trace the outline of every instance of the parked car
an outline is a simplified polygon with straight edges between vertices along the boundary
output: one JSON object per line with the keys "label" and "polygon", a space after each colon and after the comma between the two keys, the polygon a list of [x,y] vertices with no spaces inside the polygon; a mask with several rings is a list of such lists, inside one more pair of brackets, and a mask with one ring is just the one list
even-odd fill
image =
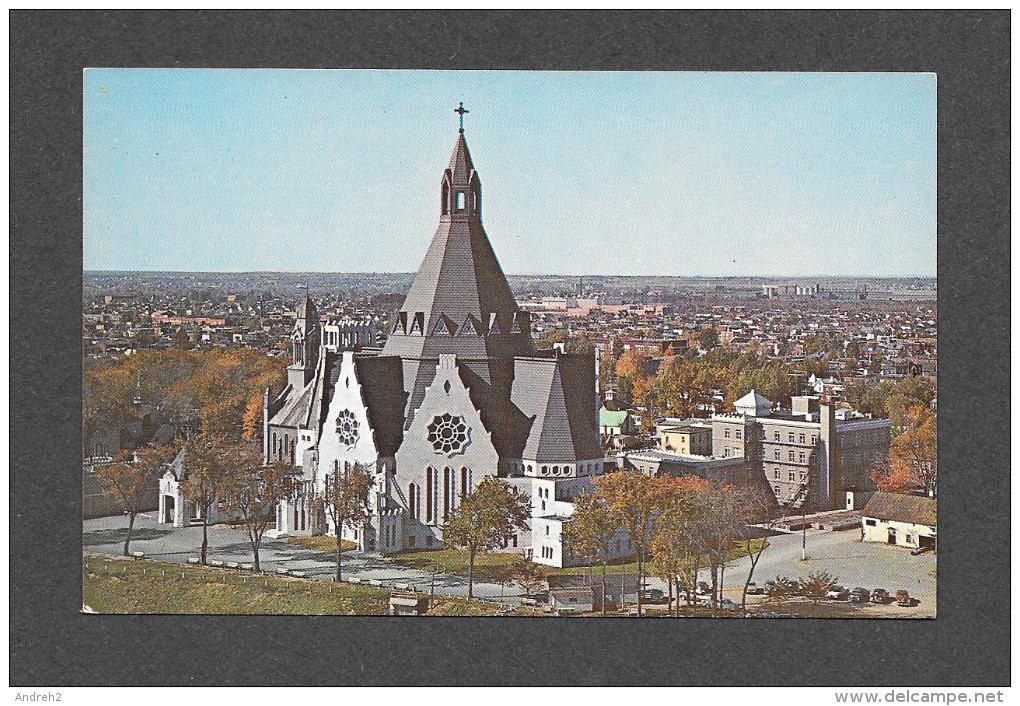
{"label": "parked car", "polygon": [[850,600],[854,603],[868,603],[870,598],[870,593],[866,588],[860,587],[855,587],[850,593]]}
{"label": "parked car", "polygon": [[890,595],[884,588],[876,588],[872,593],[870,599],[870,603],[881,604],[885,604],[890,602]]}
{"label": "parked car", "polygon": [[712,591],[708,583],[700,580],[697,584],[696,593],[701,595],[708,594]]}
{"label": "parked car", "polygon": [[747,586],[747,591],[746,591],[748,595],[761,595],[765,593],[765,589],[754,582],[750,582]]}
{"label": "parked car", "polygon": [[920,601],[910,596],[907,590],[900,589],[896,591],[896,602],[899,607],[910,607],[918,604]]}
{"label": "parked car", "polygon": [[833,600],[844,601],[849,599],[849,591],[844,586],[836,584],[826,594],[826,599]]}
{"label": "parked car", "polygon": [[668,602],[668,599],[662,590],[653,588],[643,590],[640,595],[643,603],[656,604],[663,604]]}
{"label": "parked car", "polygon": [[777,585],[775,581],[769,580],[763,584],[763,592],[767,595],[772,596],[776,591]]}
{"label": "parked car", "polygon": [[718,604],[719,608],[725,610],[740,610],[740,605],[728,598],[721,598]]}

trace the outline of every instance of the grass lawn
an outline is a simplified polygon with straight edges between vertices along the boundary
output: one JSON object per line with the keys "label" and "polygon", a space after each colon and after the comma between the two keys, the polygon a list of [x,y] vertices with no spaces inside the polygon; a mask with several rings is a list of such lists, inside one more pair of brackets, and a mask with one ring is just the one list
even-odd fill
{"label": "grass lawn", "polygon": [[[287,543],[300,548],[309,549],[318,551],[335,553],[336,547],[336,541],[334,536],[320,535],[318,536],[295,536],[286,538]],[[356,544],[347,540],[341,540],[342,551],[350,551],[356,549]]]}
{"label": "grass lawn", "polygon": [[[460,549],[409,551],[391,555],[386,558],[401,565],[428,571],[438,565],[440,572],[467,577],[468,569],[468,551]],[[475,562],[475,578],[483,580],[500,580],[499,569],[505,569],[521,555],[516,553],[478,553]],[[637,562],[632,557],[611,561],[607,566],[607,574],[624,574],[637,572]],[[547,575],[576,575],[593,571],[597,574],[602,570],[600,566],[590,567],[578,566],[562,568],[540,566]],[[730,561],[746,557],[746,551],[742,545],[732,548],[729,557]],[[763,540],[752,541],[752,548],[757,548]],[[650,559],[646,564],[646,574],[649,568]]]}
{"label": "grass lawn", "polygon": [[[441,549],[439,550],[429,550],[411,551],[388,555],[387,559],[403,566],[429,571],[438,565],[440,573],[464,576],[468,575],[468,550],[452,549]],[[500,580],[500,570],[511,565],[521,555],[514,553],[477,553],[475,561],[474,578],[481,580]]]}
{"label": "grass lawn", "polygon": [[374,587],[356,586],[274,576],[262,576],[254,573],[146,560],[140,561],[87,553],[83,559],[83,602],[99,613],[159,614],[272,614],[333,615],[382,615],[387,613],[389,591]]}

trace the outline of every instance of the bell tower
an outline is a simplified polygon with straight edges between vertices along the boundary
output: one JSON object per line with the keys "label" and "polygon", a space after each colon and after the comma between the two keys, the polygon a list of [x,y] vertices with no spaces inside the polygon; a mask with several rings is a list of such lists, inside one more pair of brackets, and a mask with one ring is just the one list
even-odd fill
{"label": "bell tower", "polygon": [[317,309],[306,291],[304,299],[297,308],[295,326],[292,335],[292,363],[288,368],[288,382],[295,391],[303,389],[315,374],[320,352],[321,332],[321,326]]}

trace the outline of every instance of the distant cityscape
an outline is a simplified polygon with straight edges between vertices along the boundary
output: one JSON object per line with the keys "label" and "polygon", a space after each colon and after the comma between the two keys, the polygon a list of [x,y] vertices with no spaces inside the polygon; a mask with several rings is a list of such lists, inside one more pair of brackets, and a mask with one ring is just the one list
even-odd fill
{"label": "distant cityscape", "polygon": [[[522,308],[532,312],[536,340],[557,331],[594,341],[620,336],[644,350],[664,352],[666,342],[683,339],[708,324],[718,330],[722,344],[743,351],[749,345],[771,356],[797,364],[818,355],[802,345],[807,336],[824,338],[831,349],[850,354],[835,356],[833,374],[902,378],[912,367],[937,378],[937,287],[935,278],[778,278],[569,276],[509,275],[507,279]],[[384,344],[391,315],[400,308],[414,273],[201,273],[85,271],[84,278],[82,349],[86,356],[118,355],[146,348],[170,348],[175,333],[182,330],[196,347],[244,347],[281,355],[288,352],[297,306],[307,290],[325,319],[369,321],[375,328],[375,346]]]}

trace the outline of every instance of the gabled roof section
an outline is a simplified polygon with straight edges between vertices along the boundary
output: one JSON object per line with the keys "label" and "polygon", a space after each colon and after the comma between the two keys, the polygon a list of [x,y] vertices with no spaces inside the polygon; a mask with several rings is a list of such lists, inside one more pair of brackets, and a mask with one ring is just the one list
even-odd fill
{"label": "gabled roof section", "polygon": [[554,358],[520,358],[515,361],[515,372],[511,397],[514,405],[526,415],[534,419],[522,456],[527,459],[558,461],[600,458],[602,454],[595,418],[594,359],[588,355],[558,355]]}
{"label": "gabled roof section", "polygon": [[863,516],[889,521],[889,520],[935,527],[937,522],[936,503],[934,499],[926,497],[884,492],[876,492],[862,512]]}

